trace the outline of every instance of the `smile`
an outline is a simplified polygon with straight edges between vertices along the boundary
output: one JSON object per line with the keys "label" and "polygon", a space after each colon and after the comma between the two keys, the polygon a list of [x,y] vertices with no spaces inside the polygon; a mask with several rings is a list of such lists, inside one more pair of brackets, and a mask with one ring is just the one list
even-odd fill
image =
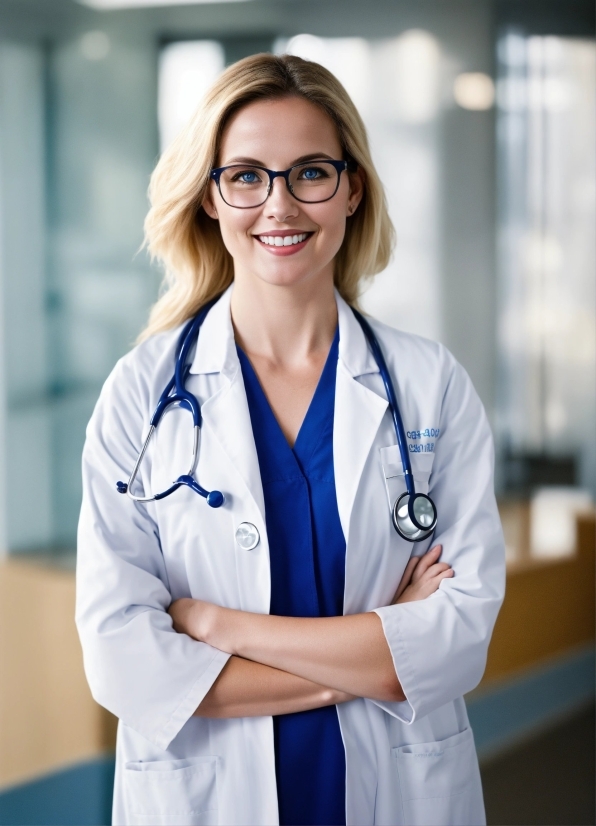
{"label": "smile", "polygon": [[288,235],[259,235],[255,236],[260,242],[268,246],[285,247],[301,244],[313,233],[298,233],[300,234]]}

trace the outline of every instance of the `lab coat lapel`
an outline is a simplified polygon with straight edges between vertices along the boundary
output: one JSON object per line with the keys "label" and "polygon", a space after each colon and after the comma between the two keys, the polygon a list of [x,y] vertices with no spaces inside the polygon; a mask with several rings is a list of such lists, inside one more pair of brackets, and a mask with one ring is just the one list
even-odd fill
{"label": "lab coat lapel", "polygon": [[336,385],[334,432],[334,461],[336,492],[340,519],[349,551],[349,539],[350,523],[363,470],[387,407],[387,400],[358,381],[359,377],[380,372],[369,349],[361,329],[350,308],[340,296],[336,294],[338,309],[340,337],[339,358]]}
{"label": "lab coat lapel", "polygon": [[211,431],[230,459],[233,467],[239,475],[258,508],[264,521],[265,515],[264,500],[257,454],[242,374],[236,348],[230,310],[231,286],[208,314],[200,333],[195,355],[190,370],[191,374],[202,374],[219,373],[222,379],[220,388],[203,403],[202,410],[205,429]]}

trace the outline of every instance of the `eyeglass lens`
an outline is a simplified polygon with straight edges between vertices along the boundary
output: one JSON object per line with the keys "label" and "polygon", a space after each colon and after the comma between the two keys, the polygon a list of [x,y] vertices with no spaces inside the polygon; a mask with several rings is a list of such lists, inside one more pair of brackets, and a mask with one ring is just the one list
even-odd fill
{"label": "eyeglass lens", "polygon": [[[222,173],[219,180],[222,197],[231,206],[246,208],[261,205],[267,198],[270,186],[270,177],[266,171],[256,167],[236,165],[225,169]],[[332,197],[336,192],[339,181],[339,172],[334,165],[323,161],[298,165],[290,170],[289,183],[292,194],[299,200],[312,203],[324,201]]]}

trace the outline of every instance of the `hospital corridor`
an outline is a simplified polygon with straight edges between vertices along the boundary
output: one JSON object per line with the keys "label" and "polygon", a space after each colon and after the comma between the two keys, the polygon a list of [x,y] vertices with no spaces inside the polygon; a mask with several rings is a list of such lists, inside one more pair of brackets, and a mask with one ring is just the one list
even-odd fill
{"label": "hospital corridor", "polygon": [[595,659],[596,443],[596,40],[594,3],[584,0],[0,0],[0,826],[159,826],[304,824],[364,826],[482,826],[482,797],[488,826],[582,826],[596,823]]}

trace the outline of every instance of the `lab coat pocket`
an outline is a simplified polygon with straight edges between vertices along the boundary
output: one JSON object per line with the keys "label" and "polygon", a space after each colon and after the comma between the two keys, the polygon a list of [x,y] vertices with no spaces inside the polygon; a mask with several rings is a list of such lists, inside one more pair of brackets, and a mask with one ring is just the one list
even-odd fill
{"label": "lab coat pocket", "polygon": [[[389,507],[391,512],[398,497],[406,491],[405,478],[399,449],[397,444],[379,449]],[[434,457],[434,453],[413,454],[410,458],[416,491],[422,493],[428,493],[430,476]]]}
{"label": "lab coat pocket", "polygon": [[404,821],[409,826],[479,826],[485,822],[478,765],[472,732],[469,728],[460,733],[441,741],[403,746],[391,749],[396,762],[403,809]]}
{"label": "lab coat pocket", "polygon": [[210,826],[218,823],[217,786],[217,757],[206,756],[188,759],[168,761],[130,762],[125,765],[124,780],[124,793],[128,825],[133,826]]}

